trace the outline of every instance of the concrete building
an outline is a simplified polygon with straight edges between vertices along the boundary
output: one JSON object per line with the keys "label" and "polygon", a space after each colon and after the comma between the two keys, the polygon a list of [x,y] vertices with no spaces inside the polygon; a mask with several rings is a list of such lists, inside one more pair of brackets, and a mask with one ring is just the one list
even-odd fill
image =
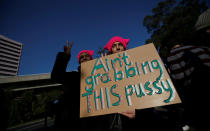
{"label": "concrete building", "polygon": [[[41,130],[48,129],[45,127],[48,127],[54,124],[54,118],[51,117],[47,115],[47,113],[50,108],[44,108],[47,107],[47,102],[52,99],[53,100],[57,99],[57,96],[59,96],[60,90],[62,88],[64,88],[62,84],[56,83],[51,81],[51,75],[49,74],[33,74],[35,75],[14,76],[10,77],[0,78],[0,90],[3,90],[5,98],[1,99],[1,108],[3,104],[4,105],[7,105],[8,112],[7,115],[7,131],[13,131],[20,130],[18,131],[31,130]],[[2,113],[6,113],[4,112],[0,112],[0,121],[2,118]],[[32,118],[28,121],[27,119],[28,117]],[[30,103],[27,102],[31,99]],[[30,110],[24,110],[26,109],[32,109]],[[45,114],[45,116],[42,115]],[[56,94],[54,93],[57,92]]]}
{"label": "concrete building", "polygon": [[12,40],[4,36],[0,35],[0,78],[11,76],[17,76],[19,67],[21,54],[22,50],[22,43]]}
{"label": "concrete building", "polygon": [[4,78],[0,78],[0,86],[3,90],[4,89],[12,91],[22,91],[36,89],[45,89],[54,87],[55,88],[60,88],[61,84],[56,83],[51,81],[51,74],[32,74],[34,75],[30,75],[16,76]]}

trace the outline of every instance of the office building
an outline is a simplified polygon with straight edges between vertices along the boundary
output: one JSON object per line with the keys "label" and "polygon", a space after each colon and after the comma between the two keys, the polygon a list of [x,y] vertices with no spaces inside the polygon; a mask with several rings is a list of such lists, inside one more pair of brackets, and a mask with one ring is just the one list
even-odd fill
{"label": "office building", "polygon": [[0,35],[0,78],[11,76],[17,76],[20,62],[21,55],[22,49],[22,43],[18,42],[14,40],[12,40],[2,35]]}

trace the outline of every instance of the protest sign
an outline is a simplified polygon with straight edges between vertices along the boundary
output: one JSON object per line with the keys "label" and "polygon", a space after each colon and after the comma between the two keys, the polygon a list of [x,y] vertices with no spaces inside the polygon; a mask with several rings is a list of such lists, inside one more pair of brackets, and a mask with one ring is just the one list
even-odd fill
{"label": "protest sign", "polygon": [[84,117],[91,116],[107,114],[126,111],[136,109],[141,109],[172,104],[180,103],[181,101],[167,72],[153,44],[149,44],[132,49],[103,57],[86,62],[81,64],[81,78],[80,101],[80,117]]}

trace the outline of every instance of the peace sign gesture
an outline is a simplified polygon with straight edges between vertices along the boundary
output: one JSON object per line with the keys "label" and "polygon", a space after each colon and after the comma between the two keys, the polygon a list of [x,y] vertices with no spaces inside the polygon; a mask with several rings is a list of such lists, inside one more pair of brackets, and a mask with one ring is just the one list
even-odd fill
{"label": "peace sign gesture", "polygon": [[73,41],[71,41],[71,45],[69,45],[69,41],[67,39],[66,43],[67,41],[67,45],[68,46],[64,45],[64,52],[68,55],[72,54],[71,53],[71,49],[73,44]]}

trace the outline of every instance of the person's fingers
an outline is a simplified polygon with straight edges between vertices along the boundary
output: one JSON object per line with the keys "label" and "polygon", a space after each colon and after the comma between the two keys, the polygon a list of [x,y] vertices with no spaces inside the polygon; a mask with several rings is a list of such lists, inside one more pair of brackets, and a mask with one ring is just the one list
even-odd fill
{"label": "person's fingers", "polygon": [[123,115],[131,119],[135,118],[135,113],[127,112],[120,112],[119,114]]}
{"label": "person's fingers", "polygon": [[122,114],[135,114],[135,110],[128,110],[130,111],[120,112]]}
{"label": "person's fingers", "polygon": [[127,112],[120,112],[120,114],[125,114],[123,115],[129,114],[130,114],[130,113],[126,111]]}
{"label": "person's fingers", "polygon": [[119,114],[126,115],[128,115],[124,112],[119,112]]}
{"label": "person's fingers", "polygon": [[124,112],[120,112],[122,113],[118,113],[125,116],[129,118],[132,118],[134,116],[132,114]]}
{"label": "person's fingers", "polygon": [[103,53],[101,53],[101,57],[103,57]]}
{"label": "person's fingers", "polygon": [[67,47],[69,47],[69,41],[67,40],[66,39]]}
{"label": "person's fingers", "polygon": [[107,56],[107,55],[106,51],[105,53],[101,53],[101,57]]}
{"label": "person's fingers", "polygon": [[71,49],[73,45],[73,41],[71,41],[71,43],[70,47]]}
{"label": "person's fingers", "polygon": [[64,45],[64,51],[66,51],[67,50],[67,46]]}

